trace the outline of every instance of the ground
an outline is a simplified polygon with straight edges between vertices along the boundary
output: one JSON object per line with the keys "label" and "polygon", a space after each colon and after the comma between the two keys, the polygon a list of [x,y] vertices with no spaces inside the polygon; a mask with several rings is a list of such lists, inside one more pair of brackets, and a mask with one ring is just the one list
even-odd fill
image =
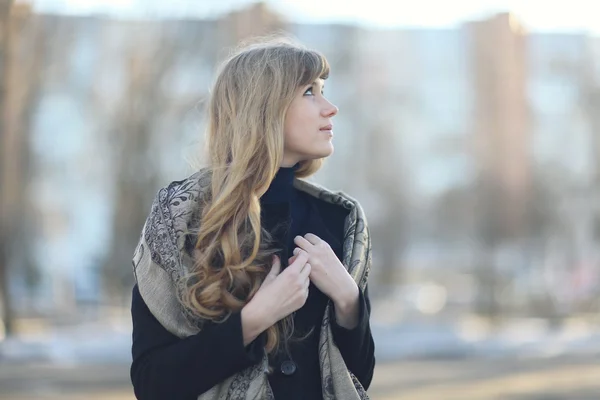
{"label": "ground", "polygon": [[[515,357],[441,360],[437,359],[392,361],[378,364],[374,380],[369,392],[372,400],[436,400],[469,399],[488,400],[600,400],[600,363],[597,357],[563,357],[520,360]],[[129,381],[127,364],[83,365],[62,366],[27,363],[0,363],[0,400],[46,399],[51,400],[134,400]]]}

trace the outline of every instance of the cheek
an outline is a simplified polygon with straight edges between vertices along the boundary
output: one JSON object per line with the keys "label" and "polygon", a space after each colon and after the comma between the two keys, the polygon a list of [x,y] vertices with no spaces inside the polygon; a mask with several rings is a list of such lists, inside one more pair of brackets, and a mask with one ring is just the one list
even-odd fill
{"label": "cheek", "polygon": [[284,137],[286,149],[294,151],[301,151],[311,147],[317,138],[314,127],[318,125],[318,110],[315,108],[315,104],[311,103],[309,99],[304,98],[299,101],[292,104],[287,113],[284,125]]}
{"label": "cheek", "polygon": [[305,135],[303,135],[301,127],[296,125],[292,125],[287,127],[284,134],[284,141],[286,149],[295,150],[302,147],[302,146],[305,141]]}
{"label": "cheek", "polygon": [[302,109],[298,107],[291,107],[286,116],[284,127],[284,136],[285,142],[287,146],[296,146],[302,143],[302,140],[305,135],[303,134],[303,130],[305,123],[303,123],[305,119],[302,114]]}
{"label": "cheek", "polygon": [[299,104],[292,104],[288,111],[286,115],[285,122],[285,126],[287,130],[291,130],[301,122],[302,118],[303,111]]}

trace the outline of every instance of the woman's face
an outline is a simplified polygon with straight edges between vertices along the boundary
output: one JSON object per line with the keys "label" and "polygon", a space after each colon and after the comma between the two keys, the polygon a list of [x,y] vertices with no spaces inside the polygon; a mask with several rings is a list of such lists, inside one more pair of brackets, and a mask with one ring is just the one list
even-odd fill
{"label": "woman's face", "polygon": [[332,154],[333,150],[332,140],[333,136],[333,127],[331,119],[337,114],[338,108],[327,100],[323,95],[324,81],[319,79],[310,85],[303,86],[299,89],[285,117],[284,130],[284,154],[282,166],[289,167],[301,161],[326,157]]}

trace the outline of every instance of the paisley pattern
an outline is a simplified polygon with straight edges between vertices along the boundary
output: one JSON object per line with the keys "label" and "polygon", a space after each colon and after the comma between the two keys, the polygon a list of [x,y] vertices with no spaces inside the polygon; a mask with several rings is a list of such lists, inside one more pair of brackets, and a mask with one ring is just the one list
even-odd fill
{"label": "paisley pattern", "polygon": [[[166,329],[180,337],[195,335],[202,328],[202,321],[178,302],[177,291],[184,290],[179,283],[191,266],[192,260],[186,250],[186,237],[197,230],[204,196],[208,194],[210,180],[207,170],[201,170],[185,180],[173,182],[160,190],[154,200],[133,258],[134,275],[142,296],[153,314]],[[365,216],[360,204],[343,192],[333,192],[308,181],[295,179],[294,184],[296,188],[324,201],[346,208],[350,212],[345,222],[343,246],[343,263],[362,290],[365,289],[371,264],[371,244]],[[349,372],[339,350],[334,342],[330,324],[331,302],[329,302],[324,313],[319,341],[319,354],[324,400],[367,400],[368,395],[356,377]],[[198,400],[222,400],[275,399],[267,378],[268,358],[265,352],[262,362],[232,376],[198,397]]]}

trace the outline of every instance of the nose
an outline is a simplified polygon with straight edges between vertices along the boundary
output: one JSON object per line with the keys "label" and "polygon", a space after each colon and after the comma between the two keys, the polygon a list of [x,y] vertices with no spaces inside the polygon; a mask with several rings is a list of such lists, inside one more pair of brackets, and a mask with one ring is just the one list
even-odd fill
{"label": "nose", "polygon": [[325,106],[323,107],[322,114],[325,117],[330,118],[336,115],[337,115],[338,111],[339,111],[338,107],[333,104],[327,100],[325,100]]}

